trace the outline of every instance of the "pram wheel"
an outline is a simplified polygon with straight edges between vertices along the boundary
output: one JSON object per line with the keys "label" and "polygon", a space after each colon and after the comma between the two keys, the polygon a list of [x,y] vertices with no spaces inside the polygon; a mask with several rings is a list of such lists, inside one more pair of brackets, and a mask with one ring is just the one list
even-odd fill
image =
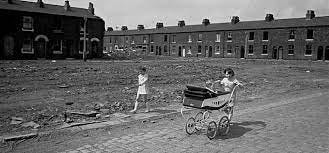
{"label": "pram wheel", "polygon": [[202,125],[204,125],[202,123],[204,119],[203,116],[203,112],[198,112],[195,117],[195,120],[196,124],[195,129],[198,131],[202,129]]}
{"label": "pram wheel", "polygon": [[185,128],[187,134],[191,135],[192,134],[195,132],[195,123],[196,125],[195,120],[193,117],[191,117],[187,120]]}
{"label": "pram wheel", "polygon": [[215,138],[215,137],[217,133],[217,125],[215,121],[211,121],[208,125],[207,129],[207,133],[206,133],[208,138],[211,140],[211,139]]}
{"label": "pram wheel", "polygon": [[220,120],[218,124],[218,131],[219,135],[227,135],[228,131],[229,133],[230,125],[229,120],[227,116],[223,116]]}

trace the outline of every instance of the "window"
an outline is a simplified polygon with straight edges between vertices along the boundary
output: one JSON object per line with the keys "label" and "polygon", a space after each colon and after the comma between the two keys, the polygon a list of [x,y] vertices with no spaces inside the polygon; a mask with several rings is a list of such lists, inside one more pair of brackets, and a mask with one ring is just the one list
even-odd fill
{"label": "window", "polygon": [[129,39],[127,35],[125,38],[125,42],[128,43],[129,43]]}
{"label": "window", "polygon": [[216,50],[215,51],[216,53],[214,54],[220,54],[220,46],[216,46]]}
{"label": "window", "polygon": [[152,35],[150,35],[150,42],[153,43],[154,41],[154,36]]}
{"label": "window", "polygon": [[189,48],[187,54],[191,55],[192,53],[192,46],[189,46]]}
{"label": "window", "polygon": [[311,56],[312,54],[312,45],[306,45],[305,57],[306,56]]}
{"label": "window", "polygon": [[293,55],[294,53],[294,45],[288,45],[288,55]]}
{"label": "window", "polygon": [[167,42],[168,40],[168,35],[164,35],[164,42]]}
{"label": "window", "polygon": [[176,41],[175,42],[176,36],[177,35],[172,35],[172,43],[175,43]]}
{"label": "window", "polygon": [[112,41],[112,37],[111,36],[109,42],[111,45]]}
{"label": "window", "polygon": [[201,45],[198,45],[198,54],[201,54],[201,49],[202,49]]}
{"label": "window", "polygon": [[188,42],[192,42],[192,36],[190,35],[188,35]]}
{"label": "window", "polygon": [[289,35],[289,40],[292,40],[290,41],[295,40],[295,30],[290,30]]}
{"label": "window", "polygon": [[220,34],[216,34],[216,42],[220,42]]}
{"label": "window", "polygon": [[248,50],[248,54],[253,55],[253,45],[249,45]]}
{"label": "window", "polygon": [[231,42],[232,40],[232,32],[228,32],[227,41]]}
{"label": "window", "polygon": [[310,29],[308,29],[307,32],[307,39],[314,39],[314,31]]}
{"label": "window", "polygon": [[268,31],[264,31],[263,34],[263,41],[268,41]]}
{"label": "window", "polygon": [[227,53],[230,54],[232,53],[232,46],[231,45],[227,45]]}
{"label": "window", "polygon": [[23,42],[22,51],[21,49],[22,53],[32,53],[33,55],[32,43],[33,41],[29,38],[25,38]]}
{"label": "window", "polygon": [[[54,40],[53,43],[52,50],[54,54],[62,54],[62,40],[56,39],[58,40]],[[83,50],[83,40],[84,39],[80,40],[80,46],[82,52]],[[87,48],[87,41],[86,43],[86,50]]]}
{"label": "window", "polygon": [[135,44],[134,40],[134,36],[131,36],[131,44]]}
{"label": "window", "polygon": [[146,36],[143,36],[143,43],[147,43],[147,41]]}
{"label": "window", "polygon": [[159,47],[157,45],[156,48],[156,54],[158,54]]}
{"label": "window", "polygon": [[166,45],[164,47],[164,51],[165,53],[168,52],[168,49]]}
{"label": "window", "polygon": [[[52,27],[53,25],[53,30],[61,30],[62,28],[62,20],[60,16],[55,16],[53,22]],[[84,24],[83,22],[85,21],[83,21],[79,24],[83,24],[82,25],[83,28]],[[88,32],[88,28],[86,28],[86,34]]]}
{"label": "window", "polygon": [[25,31],[33,31],[33,18],[32,17],[24,16],[23,19],[23,25],[22,30]]}
{"label": "window", "polygon": [[150,51],[152,54],[154,51],[154,46],[152,44]]}
{"label": "window", "polygon": [[263,49],[262,53],[263,55],[267,55],[268,53],[268,46],[267,45],[263,45]]}
{"label": "window", "polygon": [[202,41],[202,34],[198,34],[198,41]]}
{"label": "window", "polygon": [[251,41],[255,40],[254,39],[254,32],[249,32],[249,36],[248,40]]}

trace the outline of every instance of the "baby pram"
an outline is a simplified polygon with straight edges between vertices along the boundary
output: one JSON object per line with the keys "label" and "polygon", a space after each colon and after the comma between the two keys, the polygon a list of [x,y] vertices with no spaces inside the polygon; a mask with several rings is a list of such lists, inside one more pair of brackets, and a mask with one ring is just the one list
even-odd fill
{"label": "baby pram", "polygon": [[190,135],[197,131],[199,131],[202,129],[206,129],[207,137],[212,140],[217,135],[226,135],[229,131],[230,126],[229,119],[227,115],[222,116],[218,116],[219,121],[213,120],[210,116],[212,110],[216,110],[220,111],[228,108],[227,106],[230,101],[234,95],[237,85],[233,88],[232,92],[214,92],[206,88],[189,85],[186,85],[187,89],[184,90],[183,108],[182,109],[181,112],[183,116],[183,109],[185,107],[190,107],[202,110],[196,114],[195,117],[190,117],[187,121],[185,127],[186,132]]}

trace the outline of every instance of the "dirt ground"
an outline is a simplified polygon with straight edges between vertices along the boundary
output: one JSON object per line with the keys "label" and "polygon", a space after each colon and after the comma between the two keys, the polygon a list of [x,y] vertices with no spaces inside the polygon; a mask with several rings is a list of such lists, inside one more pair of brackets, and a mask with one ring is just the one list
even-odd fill
{"label": "dirt ground", "polygon": [[[321,61],[288,61],[266,60],[226,59],[197,58],[185,59],[181,58],[175,59],[163,59],[125,61],[91,60],[84,62],[80,60],[63,60],[5,61],[0,61],[0,135],[11,133],[33,130],[37,130],[42,131],[51,129],[61,125],[65,122],[77,122],[85,120],[98,120],[103,118],[107,115],[116,112],[126,112],[133,108],[133,104],[137,89],[132,87],[137,82],[138,68],[142,66],[147,67],[151,85],[151,94],[149,98],[153,107],[164,106],[174,103],[181,103],[182,99],[182,91],[187,84],[203,86],[205,81],[209,79],[219,79],[223,78],[222,69],[229,67],[234,69],[238,80],[242,82],[244,86],[239,93],[239,101],[242,103],[253,103],[257,99],[270,96],[279,96],[284,93],[295,92],[301,90],[329,89],[329,63]],[[101,114],[101,116],[90,116],[72,115],[67,118],[67,111],[83,112],[86,113],[93,111]]]}

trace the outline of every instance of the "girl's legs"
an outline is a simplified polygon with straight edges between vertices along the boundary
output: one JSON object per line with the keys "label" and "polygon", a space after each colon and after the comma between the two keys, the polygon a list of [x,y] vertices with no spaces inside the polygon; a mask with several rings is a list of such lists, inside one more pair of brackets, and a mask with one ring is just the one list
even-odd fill
{"label": "girl's legs", "polygon": [[134,109],[129,112],[135,113],[137,111],[139,96],[140,98],[140,94],[137,94],[135,102]]}
{"label": "girl's legs", "polygon": [[145,112],[149,112],[150,110],[150,106],[147,98],[147,94],[144,94],[143,97],[144,103],[145,101],[146,108]]}

